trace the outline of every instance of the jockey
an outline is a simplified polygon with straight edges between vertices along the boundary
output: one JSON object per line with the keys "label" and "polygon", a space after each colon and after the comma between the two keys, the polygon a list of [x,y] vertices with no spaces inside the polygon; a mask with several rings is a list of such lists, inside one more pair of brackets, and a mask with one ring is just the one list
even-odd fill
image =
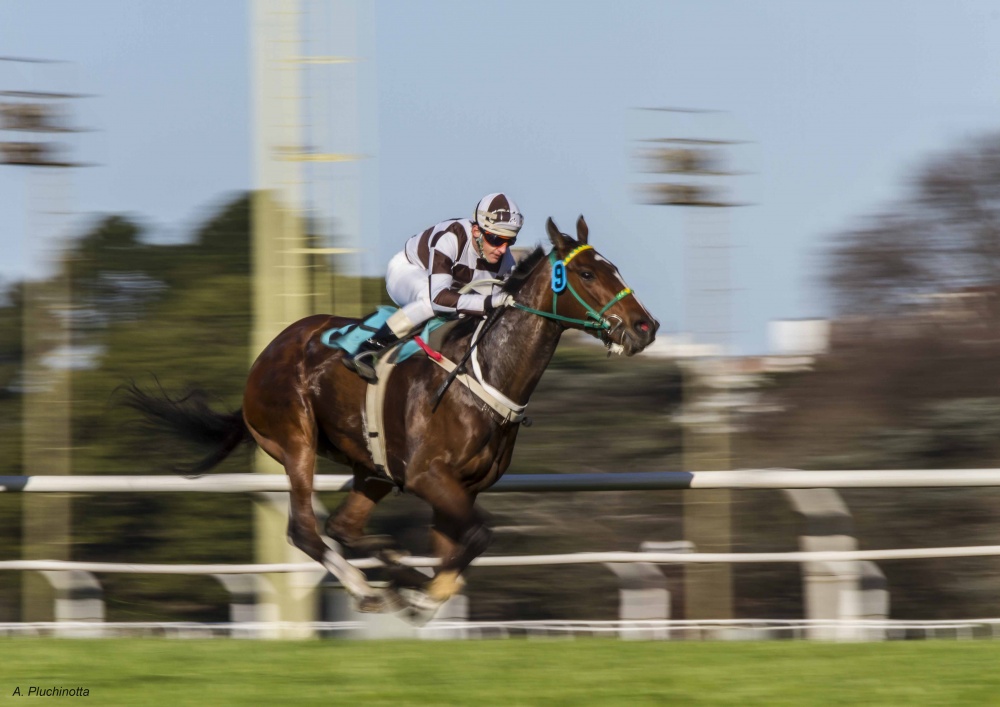
{"label": "jockey", "polygon": [[367,340],[360,346],[353,358],[343,357],[343,364],[371,382],[377,380],[372,362],[375,354],[409,334],[434,316],[486,316],[506,298],[496,286],[491,294],[459,293],[460,288],[473,281],[485,278],[505,279],[516,264],[510,250],[523,223],[523,217],[515,202],[502,192],[485,195],[477,204],[472,219],[449,219],[409,238],[404,248],[389,261],[386,277],[386,287],[389,295],[400,308]]}

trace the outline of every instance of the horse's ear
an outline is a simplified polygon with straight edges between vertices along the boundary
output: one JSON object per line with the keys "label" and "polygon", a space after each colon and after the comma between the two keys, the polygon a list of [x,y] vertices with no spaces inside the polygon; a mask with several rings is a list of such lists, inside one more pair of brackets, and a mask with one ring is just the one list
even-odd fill
{"label": "horse's ear", "polygon": [[576,224],[577,230],[577,239],[581,245],[586,245],[588,242],[588,238],[589,230],[584,218],[581,214]]}
{"label": "horse's ear", "polygon": [[546,228],[547,232],[556,252],[560,258],[565,257],[571,248],[570,239],[559,231],[559,230],[550,216],[546,223]]}

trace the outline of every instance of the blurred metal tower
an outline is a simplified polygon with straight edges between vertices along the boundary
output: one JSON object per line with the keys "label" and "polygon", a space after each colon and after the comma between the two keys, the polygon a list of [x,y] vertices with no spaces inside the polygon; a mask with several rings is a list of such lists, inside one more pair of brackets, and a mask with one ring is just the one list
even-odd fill
{"label": "blurred metal tower", "polygon": [[[315,49],[337,44],[356,54],[357,7],[353,1],[254,0],[252,17],[255,189],[253,199],[253,310],[251,361],[287,324],[318,311],[358,316],[363,309],[358,268],[360,236],[360,184],[357,145],[357,77],[331,76],[331,72],[350,70],[356,58],[318,53]],[[263,584],[273,590],[262,601],[263,619],[282,621],[308,621],[317,618],[316,584],[323,572],[270,575]],[[255,505],[257,559],[262,562],[294,562],[308,559],[286,541],[288,494],[272,494]],[[277,463],[259,452],[255,466],[260,473],[285,473]],[[308,629],[275,633],[276,637],[300,637],[310,633]],[[349,148],[339,152],[331,147],[333,139]],[[355,134],[344,116],[354,116]]]}
{"label": "blurred metal tower", "polygon": [[[735,175],[725,167],[725,149],[737,141],[677,136],[642,139],[636,156],[645,163],[640,171],[672,178],[670,182],[658,181],[639,185],[641,201],[654,205],[687,207],[684,244],[684,326],[693,343],[708,344],[715,353],[705,358],[694,357],[680,362],[684,380],[682,421],[684,467],[691,471],[728,470],[732,465],[728,416],[725,404],[712,404],[725,396],[724,372],[721,376],[716,365],[729,351],[731,330],[731,293],[729,208],[735,206],[718,182],[721,178]],[[731,494],[730,490],[684,491],[684,538],[694,544],[698,551],[725,553],[731,551]],[[685,619],[732,619],[732,573],[729,564],[685,565]],[[703,124],[703,115],[720,112],[693,109],[658,108],[642,110],[669,114],[677,124],[679,116]],[[687,127],[703,132],[705,126]]]}
{"label": "blurred metal tower", "polygon": [[[27,250],[29,264],[36,270],[24,279],[22,376],[20,386],[23,403],[22,420],[23,473],[27,475],[68,475],[71,470],[72,424],[71,354],[73,313],[68,267],[65,256],[71,210],[72,177],[68,168],[79,166],[68,159],[65,146],[51,141],[52,136],[81,132],[69,126],[69,101],[83,96],[64,92],[39,91],[31,88],[0,90],[0,164],[28,166],[28,195]],[[23,498],[22,505],[22,553],[25,560],[70,560],[71,508],[69,495],[56,495]],[[53,621],[55,591],[41,573],[25,572],[22,580],[21,621]],[[56,78],[52,70],[66,62],[0,57],[0,64],[19,67],[22,73],[31,73],[31,84],[44,80],[50,86]]]}

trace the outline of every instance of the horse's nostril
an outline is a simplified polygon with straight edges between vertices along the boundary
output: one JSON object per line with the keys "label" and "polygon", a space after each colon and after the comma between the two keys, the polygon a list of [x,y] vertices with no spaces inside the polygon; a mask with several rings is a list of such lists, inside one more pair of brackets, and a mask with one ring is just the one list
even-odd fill
{"label": "horse's nostril", "polygon": [[654,339],[656,330],[658,326],[658,322],[654,319],[640,319],[632,324],[633,339],[642,346],[648,345]]}

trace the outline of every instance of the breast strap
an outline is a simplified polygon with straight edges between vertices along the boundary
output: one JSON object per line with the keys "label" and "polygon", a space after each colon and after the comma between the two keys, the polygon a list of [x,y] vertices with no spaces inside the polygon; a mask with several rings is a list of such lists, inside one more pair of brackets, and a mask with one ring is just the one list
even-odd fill
{"label": "breast strap", "polygon": [[[465,373],[459,373],[455,379],[461,382],[475,395],[499,415],[503,424],[519,423],[525,416],[524,412],[527,406],[517,405],[501,394],[496,389]],[[455,369],[456,364],[442,355],[441,360],[431,359],[449,373]],[[474,368],[479,369],[474,354],[473,359]]]}
{"label": "breast strap", "polygon": [[[378,380],[375,384],[368,383],[366,392],[364,422],[365,438],[376,472],[391,479],[388,469],[384,434],[384,403],[388,380],[396,364],[395,351],[375,362],[375,369]],[[477,358],[474,353],[473,362],[475,377],[462,372],[455,377],[485,404],[483,409],[491,409],[499,416],[501,425],[520,423],[524,419],[526,406],[516,404],[493,387],[482,381]],[[454,362],[442,355],[439,360],[427,357],[450,374],[457,367]],[[478,337],[478,328],[474,339]]]}

